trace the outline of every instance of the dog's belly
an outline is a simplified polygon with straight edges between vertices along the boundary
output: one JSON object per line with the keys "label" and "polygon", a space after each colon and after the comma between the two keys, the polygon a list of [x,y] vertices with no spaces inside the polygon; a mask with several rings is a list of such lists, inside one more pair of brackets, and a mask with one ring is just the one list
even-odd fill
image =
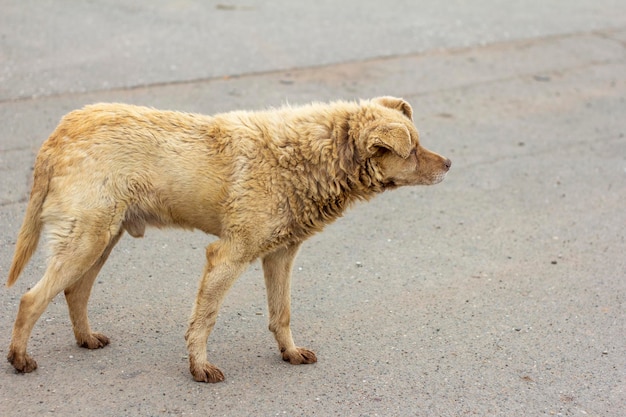
{"label": "dog's belly", "polygon": [[187,229],[198,229],[213,235],[220,236],[222,229],[222,215],[219,202],[211,192],[205,193],[197,189],[195,193],[185,194],[182,189],[175,192],[170,189],[167,193],[156,192],[137,200],[126,209],[122,226],[134,237],[142,237],[146,226],[152,226],[160,228],[167,227],[175,227]]}

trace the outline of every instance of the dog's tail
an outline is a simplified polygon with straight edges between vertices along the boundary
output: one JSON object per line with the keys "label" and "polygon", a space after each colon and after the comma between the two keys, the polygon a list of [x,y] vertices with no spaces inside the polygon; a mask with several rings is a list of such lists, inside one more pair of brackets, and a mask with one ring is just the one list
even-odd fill
{"label": "dog's tail", "polygon": [[19,276],[37,248],[43,226],[41,215],[44,202],[48,193],[50,178],[50,173],[47,158],[38,157],[35,164],[34,175],[34,181],[24,220],[18,235],[16,246],[6,285],[10,287],[16,282]]}

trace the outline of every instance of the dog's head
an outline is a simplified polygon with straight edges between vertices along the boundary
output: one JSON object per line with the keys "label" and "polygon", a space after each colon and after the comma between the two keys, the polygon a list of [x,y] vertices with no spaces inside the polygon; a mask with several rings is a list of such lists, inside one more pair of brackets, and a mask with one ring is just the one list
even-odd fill
{"label": "dog's head", "polygon": [[371,106],[371,115],[361,128],[358,140],[358,145],[361,156],[370,161],[376,172],[377,179],[386,187],[394,187],[408,185],[430,185],[439,183],[444,179],[451,165],[450,160],[421,146],[419,142],[419,136],[412,120],[413,111],[409,103],[401,99],[392,97],[380,97],[370,101],[368,106]]}

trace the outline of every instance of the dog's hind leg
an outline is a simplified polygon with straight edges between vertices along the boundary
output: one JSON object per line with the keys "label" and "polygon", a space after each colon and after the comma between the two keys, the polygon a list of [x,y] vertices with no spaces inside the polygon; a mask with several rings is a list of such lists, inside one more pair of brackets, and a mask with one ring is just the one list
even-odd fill
{"label": "dog's hind leg", "polygon": [[268,300],[269,316],[269,329],[273,332],[284,361],[288,361],[292,364],[308,364],[317,362],[315,353],[307,349],[297,347],[294,342],[290,328],[290,286],[292,265],[300,245],[294,245],[279,249],[267,255],[262,259]]}
{"label": "dog's hind leg", "polygon": [[227,292],[235,281],[245,269],[253,258],[244,255],[245,251],[239,250],[232,241],[218,240],[207,247],[206,254],[207,262],[189,324],[185,337],[189,354],[189,360],[190,372],[195,380],[201,382],[219,382],[224,380],[224,375],[219,369],[208,361],[206,349],[208,337],[215,324],[220,306]]}
{"label": "dog's hind leg", "polygon": [[106,261],[113,248],[119,240],[123,233],[122,229],[118,234],[112,238],[105,250],[99,258],[78,281],[66,288],[64,292],[67,303],[75,337],[78,345],[90,349],[94,349],[101,348],[109,344],[109,338],[101,333],[92,332],[89,323],[87,311],[87,306],[93,284],[99,272]]}
{"label": "dog's hind leg", "polygon": [[73,220],[57,220],[49,229],[50,235],[53,240],[52,251],[44,276],[34,287],[22,296],[12,334],[12,338],[7,358],[18,372],[31,372],[37,368],[37,362],[27,354],[27,343],[32,330],[36,322],[53,298],[59,293],[75,284],[100,258],[112,240],[112,236],[107,228],[98,228],[102,225],[98,221],[88,224]]}

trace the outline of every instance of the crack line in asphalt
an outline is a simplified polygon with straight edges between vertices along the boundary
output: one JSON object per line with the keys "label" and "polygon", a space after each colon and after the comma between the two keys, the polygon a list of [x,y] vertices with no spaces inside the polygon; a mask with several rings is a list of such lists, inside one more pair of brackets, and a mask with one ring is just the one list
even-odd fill
{"label": "crack line in asphalt", "polygon": [[10,148],[4,149],[0,149],[0,154],[3,154],[12,152],[31,151],[36,150],[31,146],[24,146],[20,147]]}
{"label": "crack line in asphalt", "polygon": [[12,200],[0,201],[0,207],[4,207],[13,205],[22,204],[28,202],[29,198],[29,194],[30,192],[29,191],[26,195],[17,200]]}
{"label": "crack line in asphalt", "polygon": [[472,51],[481,50],[501,50],[518,48],[522,46],[532,46],[564,39],[570,39],[589,36],[614,41],[625,47],[626,43],[612,36],[614,33],[626,30],[625,26],[605,29],[550,35],[533,38],[491,43],[486,45],[477,45],[466,47],[443,48],[405,54],[394,54],[386,56],[372,57],[360,60],[349,60],[325,64],[300,67],[295,67],[237,74],[227,74],[183,80],[164,81],[105,89],[97,89],[79,92],[61,92],[44,95],[21,96],[0,100],[0,104],[30,101],[53,98],[79,96],[101,92],[108,93],[119,91],[130,91],[171,86],[216,82],[234,79],[250,78],[271,75],[276,75],[288,72],[301,72],[319,69],[328,69],[343,65],[363,64],[411,58],[416,58],[443,55],[455,56]]}
{"label": "crack line in asphalt", "polygon": [[621,63],[626,65],[626,59],[617,59],[615,60],[610,60],[592,61],[581,65],[568,67],[550,69],[539,71],[533,71],[525,73],[519,73],[508,77],[494,78],[488,80],[469,82],[464,84],[460,84],[449,87],[446,87],[418,92],[405,94],[405,98],[425,96],[459,90],[465,90],[486,85],[512,81],[529,77],[539,74],[563,75],[583,69]]}

